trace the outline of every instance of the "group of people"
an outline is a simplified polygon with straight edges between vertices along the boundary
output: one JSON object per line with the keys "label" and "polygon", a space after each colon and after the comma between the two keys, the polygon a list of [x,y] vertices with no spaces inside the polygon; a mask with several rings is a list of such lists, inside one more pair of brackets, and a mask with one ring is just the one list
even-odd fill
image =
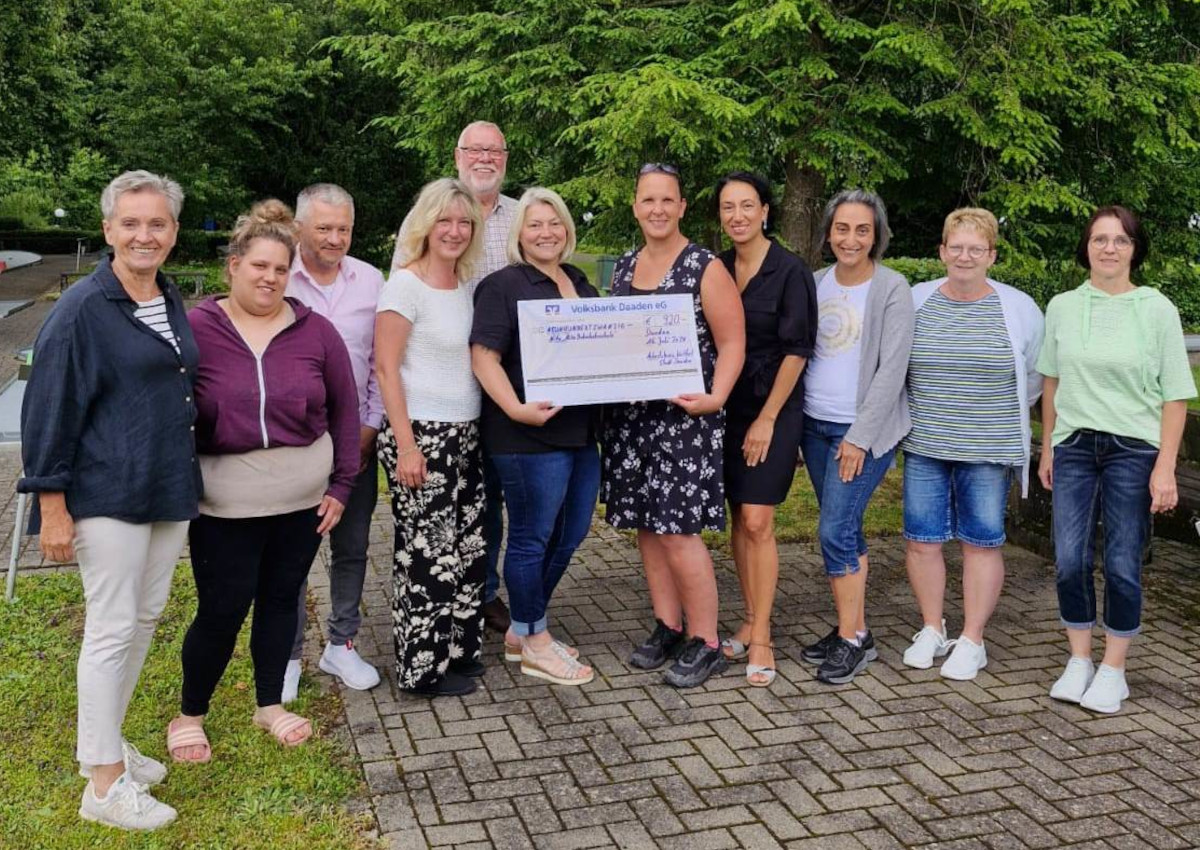
{"label": "group of people", "polygon": [[[590,525],[598,496],[611,526],[636,531],[656,625],[628,659],[677,687],[694,687],[743,658],[747,685],[768,688],[777,677],[770,623],[780,568],[773,523],[802,455],[820,506],[819,543],[836,610],[836,627],[801,653],[823,683],[847,684],[878,655],[865,607],[869,560],[862,519],[873,492],[902,453],[906,565],[922,621],[903,663],[967,681],[988,663],[983,634],[1002,590],[1005,507],[1013,478],[1026,492],[1031,454],[1030,407],[1042,397],[1041,483],[1053,490],[1059,602],[1072,656],[1050,695],[1107,713],[1125,700],[1124,655],[1140,624],[1140,568],[1151,513],[1176,506],[1174,466],[1192,385],[1177,312],[1164,295],[1130,280],[1148,250],[1141,223],[1123,207],[1103,207],[1088,220],[1077,253],[1090,278],[1040,311],[1028,296],[987,276],[996,259],[997,221],[986,209],[963,208],[947,216],[939,250],[947,277],[913,286],[882,262],[889,236],[885,205],[875,193],[847,189],[828,202],[821,227],[835,263],[817,273],[773,239],[775,203],[763,177],[735,171],[716,185],[716,213],[732,247],[718,256],[682,234],[686,202],[678,168],[649,162],[638,171],[632,209],[645,242],[617,261],[610,296],[692,295],[704,391],[656,401],[561,407],[525,396],[517,306],[524,300],[594,298],[600,293],[573,264],[575,225],[561,196],[536,186],[516,200],[501,194],[509,150],[498,126],[478,121],[464,128],[454,154],[459,175],[425,185],[400,229],[389,278],[351,256],[354,200],[331,183],[305,188],[292,211],[278,200],[259,203],[233,228],[226,267],[229,291],[186,309],[161,269],[175,242],[184,194],[174,181],[140,170],[120,175],[100,199],[110,254],[60,299],[39,335],[23,410],[24,492],[35,493],[41,546],[51,560],[78,559],[87,609],[80,660],[77,758],[87,779],[80,816],[126,829],[158,829],[177,815],[148,791],[167,771],[124,739],[121,726],[186,538],[199,601],[183,645],[180,711],[167,727],[167,750],[175,762],[206,762],[214,755],[203,722],[249,610],[257,708],[251,721],[288,747],[312,736],[311,722],[287,710],[300,682],[307,575],[324,535],[330,535],[330,613],[320,667],[353,689],[374,688],[380,675],[355,649],[379,459],[385,472],[394,521],[393,622],[398,687],[429,697],[472,693],[481,674],[484,623],[503,634],[505,660],[554,685],[585,686],[596,671],[550,629],[549,603]],[[719,639],[716,572],[700,532],[725,528],[727,505],[745,618],[732,635]],[[947,639],[943,544],[957,537],[963,548],[963,617],[959,638]],[[1101,665],[1092,664],[1094,526],[1104,519],[1105,649]],[[498,595],[506,512],[505,605]]]}

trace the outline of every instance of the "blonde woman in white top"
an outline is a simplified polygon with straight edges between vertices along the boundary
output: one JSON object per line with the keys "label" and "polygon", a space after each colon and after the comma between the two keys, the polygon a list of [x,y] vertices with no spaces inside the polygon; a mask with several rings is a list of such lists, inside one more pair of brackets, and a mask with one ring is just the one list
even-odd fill
{"label": "blonde woman in white top", "polygon": [[399,688],[422,696],[460,695],[472,692],[484,666],[479,662],[483,624],[480,609],[486,563],[481,521],[485,500],[479,427],[481,392],[472,372],[469,339],[472,322],[473,287],[466,285],[482,249],[482,214],[467,186],[455,179],[439,179],[424,187],[409,217],[405,255],[416,258],[393,273],[380,295],[374,349],[377,375],[386,410],[386,423],[379,436],[379,454],[388,476],[395,527],[393,622]]}

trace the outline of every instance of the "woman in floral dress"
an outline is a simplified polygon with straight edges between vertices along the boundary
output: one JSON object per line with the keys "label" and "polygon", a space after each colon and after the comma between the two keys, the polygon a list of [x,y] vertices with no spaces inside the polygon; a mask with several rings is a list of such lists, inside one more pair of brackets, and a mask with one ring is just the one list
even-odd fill
{"label": "woman in floral dress", "polygon": [[645,642],[634,650],[629,663],[643,669],[654,669],[674,658],[663,679],[675,687],[694,687],[727,667],[717,637],[717,594],[713,563],[699,532],[724,529],[725,513],[722,466],[724,421],[722,408],[740,372],[744,356],[744,316],[736,285],[713,253],[690,242],[679,230],[686,205],[677,168],[650,162],[639,171],[633,208],[646,244],[620,258],[613,276],[612,295],[620,297],[659,294],[692,294],[705,392],[670,399],[617,405],[609,411],[604,443],[602,491],[607,521],[616,528],[636,529],[657,625]]}

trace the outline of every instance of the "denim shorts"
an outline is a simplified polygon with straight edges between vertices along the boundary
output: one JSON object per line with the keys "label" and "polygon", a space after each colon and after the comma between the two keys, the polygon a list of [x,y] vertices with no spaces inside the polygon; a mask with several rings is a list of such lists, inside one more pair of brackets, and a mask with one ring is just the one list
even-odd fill
{"label": "denim shorts", "polygon": [[903,515],[904,537],[911,541],[925,543],[943,543],[955,538],[970,545],[985,548],[1000,547],[1005,541],[1005,515],[1008,494],[1014,467],[999,464],[946,461],[906,452],[903,479]]}

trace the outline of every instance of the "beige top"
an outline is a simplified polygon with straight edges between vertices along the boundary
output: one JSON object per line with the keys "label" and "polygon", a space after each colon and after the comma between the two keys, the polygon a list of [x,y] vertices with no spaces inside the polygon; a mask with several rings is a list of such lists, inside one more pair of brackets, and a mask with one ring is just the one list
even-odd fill
{"label": "beige top", "polygon": [[223,455],[198,455],[205,490],[199,506],[200,514],[230,519],[273,516],[313,508],[319,505],[328,487],[333,464],[333,442],[327,432],[307,447],[277,447]]}

